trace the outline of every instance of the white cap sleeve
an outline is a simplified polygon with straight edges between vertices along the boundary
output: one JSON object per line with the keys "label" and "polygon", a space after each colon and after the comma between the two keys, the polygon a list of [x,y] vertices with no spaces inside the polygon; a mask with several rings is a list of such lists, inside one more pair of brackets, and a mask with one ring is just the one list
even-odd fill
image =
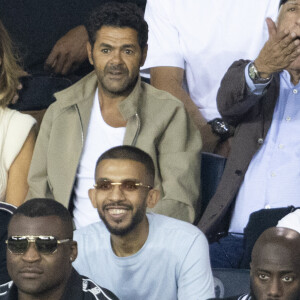
{"label": "white cap sleeve", "polygon": [[5,138],[4,143],[3,153],[4,165],[5,169],[8,171],[12,163],[15,159],[19,153],[31,129],[36,122],[34,118],[29,115],[20,113],[20,112],[7,109],[9,113],[9,117],[7,121],[7,129]]}

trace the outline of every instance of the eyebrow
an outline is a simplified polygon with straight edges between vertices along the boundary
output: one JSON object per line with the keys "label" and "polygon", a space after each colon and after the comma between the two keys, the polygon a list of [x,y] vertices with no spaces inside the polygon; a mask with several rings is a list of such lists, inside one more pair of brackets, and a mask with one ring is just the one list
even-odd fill
{"label": "eyebrow", "polygon": [[[281,276],[287,274],[291,273],[295,274],[295,271],[293,270],[280,270],[278,271]],[[258,268],[256,271],[257,272],[263,272],[269,274],[270,274],[273,272],[271,271]]]}
{"label": "eyebrow", "polygon": [[122,48],[133,48],[137,47],[133,44],[126,44],[122,45]]}
{"label": "eyebrow", "polygon": [[102,43],[98,46],[103,47],[105,47],[112,48],[113,46],[109,44],[103,43]]}
{"label": "eyebrow", "polygon": [[[123,44],[125,45],[121,45],[121,47],[122,49],[127,48],[136,48],[136,45],[132,44]],[[110,45],[111,44],[101,43],[100,46],[101,47],[114,48],[114,46]]]}
{"label": "eyebrow", "polygon": [[[140,180],[136,178],[125,178],[119,181],[121,182],[126,181],[130,181],[139,182]],[[98,182],[96,183],[106,181],[113,182],[114,182],[114,181],[108,178],[104,177],[105,178],[99,178],[95,181]]]}
{"label": "eyebrow", "polygon": [[299,6],[300,4],[300,3],[297,2],[297,1],[291,0],[293,1],[287,1],[286,4],[289,5],[295,5]]}

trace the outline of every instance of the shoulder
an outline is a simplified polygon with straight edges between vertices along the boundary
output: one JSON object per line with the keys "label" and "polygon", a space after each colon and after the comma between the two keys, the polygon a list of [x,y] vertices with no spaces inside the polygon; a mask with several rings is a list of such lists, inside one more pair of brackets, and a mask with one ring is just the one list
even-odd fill
{"label": "shoulder", "polygon": [[10,295],[12,290],[13,284],[13,283],[11,280],[10,282],[0,285],[0,299],[2,300],[6,300],[7,298],[7,300],[11,298]]}
{"label": "shoulder", "polygon": [[17,111],[8,109],[6,107],[5,112],[5,116],[6,114],[5,120],[2,124],[1,132],[5,138],[3,141],[3,151],[2,149],[3,160],[5,161],[5,165],[8,171],[11,164],[15,158],[18,154],[26,140],[32,128],[36,122],[34,118],[26,114],[23,114]]}
{"label": "shoulder", "polygon": [[17,131],[21,133],[23,132],[27,132],[28,134],[28,127],[30,131],[32,126],[36,123],[35,119],[29,115],[18,112],[18,111],[7,108],[3,109],[3,118],[4,120],[8,125],[9,130]]}
{"label": "shoulder", "polygon": [[74,84],[67,88],[54,94],[56,101],[50,105],[50,108],[55,109],[62,109],[71,106],[87,99],[91,97],[93,98],[97,85],[97,77],[95,72],[93,71]]}
{"label": "shoulder", "polygon": [[149,222],[152,226],[155,235],[160,235],[167,239],[171,239],[180,242],[183,240],[188,243],[188,242],[192,243],[198,238],[203,241],[206,242],[205,236],[200,229],[190,223],[173,218],[158,214],[152,213],[148,213],[147,215]]}
{"label": "shoulder", "polygon": [[167,102],[166,103],[168,104],[175,107],[184,107],[183,103],[180,100],[169,93],[165,91],[161,90],[158,89],[147,83],[143,82],[141,82],[141,85],[143,96],[150,100],[154,102],[161,103],[162,100]]}
{"label": "shoulder", "polygon": [[109,233],[106,228],[103,222],[101,220],[100,222],[94,223],[76,230],[74,232],[74,240],[82,242],[87,243],[90,241],[97,241],[97,244],[100,244],[100,241],[106,237]]}
{"label": "shoulder", "polygon": [[186,118],[187,114],[183,103],[178,99],[169,93],[165,91],[160,90],[146,83],[142,82],[141,85],[141,89],[139,103],[139,110],[141,113],[143,118],[151,117],[164,122],[170,118],[173,119],[175,115],[176,117],[182,116],[182,118]]}

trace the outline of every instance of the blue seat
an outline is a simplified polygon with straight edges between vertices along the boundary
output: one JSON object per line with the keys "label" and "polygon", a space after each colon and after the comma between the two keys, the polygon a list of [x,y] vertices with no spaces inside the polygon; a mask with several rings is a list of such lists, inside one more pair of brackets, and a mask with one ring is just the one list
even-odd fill
{"label": "blue seat", "polygon": [[249,293],[250,289],[250,270],[246,269],[214,268],[216,269],[212,269],[213,273],[214,279],[215,292],[216,298],[230,297],[239,295]]}
{"label": "blue seat", "polygon": [[222,176],[226,163],[227,159],[225,157],[212,153],[202,152],[201,155],[201,197],[198,203],[196,211],[197,211],[197,215],[194,224],[197,225],[210,200],[215,193]]}

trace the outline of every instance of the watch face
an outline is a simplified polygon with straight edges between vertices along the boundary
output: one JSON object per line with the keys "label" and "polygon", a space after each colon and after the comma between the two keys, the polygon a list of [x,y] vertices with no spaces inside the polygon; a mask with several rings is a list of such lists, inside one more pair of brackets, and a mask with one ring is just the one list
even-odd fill
{"label": "watch face", "polygon": [[229,129],[227,125],[224,121],[220,119],[221,120],[216,119],[215,122],[214,126],[214,130],[220,135],[223,135],[228,133],[229,131]]}
{"label": "watch face", "polygon": [[249,77],[253,80],[254,80],[258,78],[257,70],[252,62],[249,66],[249,71],[248,69]]}

